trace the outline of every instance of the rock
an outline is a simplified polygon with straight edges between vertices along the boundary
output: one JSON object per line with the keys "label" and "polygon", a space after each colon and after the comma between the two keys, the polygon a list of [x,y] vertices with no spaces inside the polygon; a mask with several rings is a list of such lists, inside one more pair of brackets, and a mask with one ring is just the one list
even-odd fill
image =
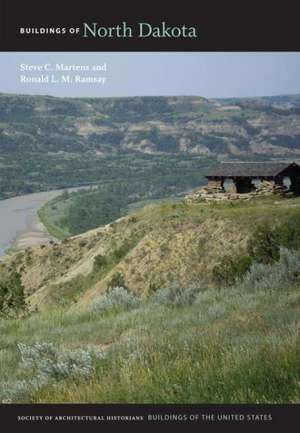
{"label": "rock", "polygon": [[202,187],[202,188],[191,193],[186,196],[186,200],[189,202],[205,202],[231,200],[250,200],[255,197],[262,196],[280,195],[281,196],[289,196],[294,195],[283,185],[279,185],[272,181],[262,181],[260,185],[252,191],[248,193],[241,194],[234,192],[230,191],[226,192],[223,187],[216,183],[211,182],[208,186]]}

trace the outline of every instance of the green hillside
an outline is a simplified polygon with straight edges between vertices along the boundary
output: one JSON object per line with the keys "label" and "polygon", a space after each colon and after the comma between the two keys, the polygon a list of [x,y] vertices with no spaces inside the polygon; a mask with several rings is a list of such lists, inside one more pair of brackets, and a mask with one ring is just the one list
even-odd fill
{"label": "green hillside", "polygon": [[[32,307],[45,308],[52,304],[69,305],[87,305],[112,284],[123,285],[131,291],[140,295],[146,296],[157,289],[176,282],[185,287],[204,282],[209,288],[219,284],[218,272],[226,273],[224,280],[227,284],[227,267],[231,260],[242,268],[250,264],[249,257],[254,261],[265,256],[278,259],[277,245],[292,249],[297,248],[299,239],[300,203],[298,198],[288,199],[271,197],[246,202],[215,203],[210,205],[189,203],[183,200],[174,202],[170,201],[149,205],[125,216],[111,223],[57,243],[28,248],[15,254],[5,257],[0,263],[0,272],[14,275],[15,270],[20,273],[26,296]],[[262,247],[257,248],[251,244],[257,237],[262,243]],[[246,263],[239,263],[243,257]],[[261,227],[262,233],[256,233]]]}
{"label": "green hillside", "polygon": [[[282,286],[276,282],[277,276],[276,266],[265,271],[265,279],[257,277],[256,269],[252,270],[252,282],[256,281],[255,287],[247,288],[241,283],[231,288],[215,289],[198,286],[183,290],[176,286],[159,291],[147,300],[142,300],[119,288],[97,299],[86,309],[78,311],[59,309],[34,314],[26,318],[13,320],[0,320],[1,337],[0,366],[0,399],[4,402],[53,403],[298,403],[300,396],[300,357],[299,322],[300,304],[299,281]],[[299,254],[292,259],[297,261],[299,270],[300,259]],[[266,286],[266,272],[268,280],[270,286]]]}
{"label": "green hillside", "polygon": [[210,100],[195,96],[162,97],[100,98],[58,98],[47,96],[33,96],[0,94],[0,198],[38,191],[106,182],[109,177],[124,178],[136,165],[146,171],[158,161],[163,170],[171,170],[173,154],[185,164],[189,160],[188,171],[196,162],[200,169],[217,158],[262,159],[278,158],[299,159],[300,112],[298,95],[265,98]]}
{"label": "green hillside", "polygon": [[207,204],[170,201],[149,205],[107,225],[57,243],[30,248],[4,258],[0,263],[0,401],[34,403],[126,403],[297,403],[300,397],[300,350],[299,330],[300,296],[300,202],[298,198],[288,199],[270,196],[246,202]]}

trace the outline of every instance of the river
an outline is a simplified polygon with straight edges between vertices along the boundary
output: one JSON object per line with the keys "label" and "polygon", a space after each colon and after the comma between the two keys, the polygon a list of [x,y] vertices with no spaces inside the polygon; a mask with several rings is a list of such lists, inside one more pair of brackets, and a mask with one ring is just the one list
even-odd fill
{"label": "river", "polygon": [[[10,247],[23,248],[44,243],[51,239],[44,226],[39,220],[37,212],[46,202],[62,193],[64,190],[53,190],[47,192],[35,193],[16,197],[4,200],[0,200],[0,257],[4,255]],[[80,188],[70,188],[68,191],[78,190]]]}

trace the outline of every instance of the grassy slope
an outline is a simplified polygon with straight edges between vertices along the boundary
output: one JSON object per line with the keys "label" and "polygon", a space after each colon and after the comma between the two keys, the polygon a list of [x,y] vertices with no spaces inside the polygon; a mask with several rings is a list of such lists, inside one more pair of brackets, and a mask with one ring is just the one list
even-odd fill
{"label": "grassy slope", "polygon": [[[0,375],[2,383],[0,397],[5,398],[6,381],[9,389],[17,389],[14,401],[27,402],[136,402],[143,403],[250,402],[259,403],[300,402],[300,381],[299,324],[300,303],[299,284],[284,288],[276,286],[276,277],[273,289],[240,290],[241,288],[219,290],[212,288],[210,278],[211,266],[225,254],[234,255],[242,250],[247,236],[262,222],[281,223],[288,217],[299,218],[300,206],[299,199],[285,200],[270,198],[254,202],[211,205],[175,203],[168,202],[146,207],[110,225],[67,240],[60,244],[31,249],[5,260],[5,267],[23,269],[23,281],[35,304],[49,308],[22,319],[14,320],[0,320]],[[105,358],[96,362],[94,373],[88,378],[67,379],[43,386],[35,391],[27,385],[38,372],[22,369],[16,344],[23,343],[30,345],[36,342],[53,342],[62,353],[72,349],[96,347],[104,350]],[[194,304],[180,307],[157,305],[146,299],[136,310],[105,313],[88,309],[97,295],[103,292],[109,279],[117,271],[122,272],[129,288],[142,294],[148,293],[156,275],[167,284],[175,278],[185,286],[198,279],[202,288]],[[109,259],[103,269],[93,270],[94,257],[100,253]],[[74,308],[68,308],[74,300],[78,301]],[[62,302],[68,305],[58,307]],[[202,280],[205,275],[207,284]]]}
{"label": "grassy slope", "polygon": [[145,304],[135,310],[104,315],[87,311],[68,311],[61,309],[36,314],[21,320],[0,321],[1,348],[0,355],[0,376],[3,382],[13,383],[17,380],[29,380],[33,373],[20,369],[20,356],[16,348],[16,343],[53,342],[62,352],[68,349],[95,347],[105,349],[105,358],[97,362],[94,374],[87,379],[63,380],[53,385],[48,384],[37,391],[20,394],[18,401],[40,403],[88,402],[113,403],[123,402],[136,403],[194,403],[205,402],[218,403],[245,402],[262,403],[299,402],[300,396],[299,380],[300,376],[299,327],[300,299],[298,286],[283,290],[279,288],[251,293],[235,291],[210,289],[201,293],[194,305],[186,307],[170,307]]}
{"label": "grassy slope", "polygon": [[[3,261],[2,266],[22,271],[22,279],[33,306],[46,306],[52,303],[69,303],[75,300],[82,306],[87,305],[110,284],[112,277],[118,273],[123,276],[125,284],[134,292],[145,294],[156,288],[162,287],[175,280],[185,287],[194,282],[204,281],[208,286],[212,285],[212,270],[224,255],[234,256],[243,253],[248,238],[259,224],[267,221],[273,224],[284,221],[289,215],[299,219],[300,209],[300,199],[282,200],[271,198],[254,202],[211,205],[166,202],[146,207],[109,225],[66,240],[59,244],[28,249]],[[94,260],[97,255],[105,256],[106,263],[100,269],[94,270]]]}
{"label": "grassy slope", "polygon": [[51,213],[51,209],[49,205],[45,205],[38,211],[38,215],[40,220],[46,228],[49,234],[54,237],[60,240],[66,239],[71,234],[65,228],[61,227],[58,226],[55,222]]}

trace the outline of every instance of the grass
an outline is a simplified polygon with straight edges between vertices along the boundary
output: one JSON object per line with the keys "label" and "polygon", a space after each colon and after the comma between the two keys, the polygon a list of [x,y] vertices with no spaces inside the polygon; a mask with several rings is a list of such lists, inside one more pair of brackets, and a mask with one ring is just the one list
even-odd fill
{"label": "grass", "polygon": [[[242,291],[239,287],[224,289],[199,289],[198,294],[191,304],[171,303],[162,305],[150,300],[143,302],[135,309],[106,312],[92,308],[83,311],[60,309],[51,310],[18,320],[0,321],[0,375],[2,383],[9,382],[12,390],[16,385],[16,381],[25,381],[22,386],[22,393],[16,394],[15,401],[38,403],[120,403],[277,403],[300,402],[300,365],[299,324],[300,301],[299,286],[295,285],[284,289],[260,290],[253,292]],[[89,352],[91,347],[104,351],[104,359],[96,360],[91,374],[75,381],[71,376],[59,381],[46,383],[35,389],[30,385],[33,378],[33,371],[23,369],[17,344],[32,345],[36,342],[52,343],[61,353],[64,358],[70,350],[82,349]]]}
{"label": "grass", "polygon": [[[105,231],[96,231],[41,248],[33,248],[25,252],[22,259],[16,262],[13,255],[2,262],[10,270],[16,266],[18,271],[22,273],[24,283],[27,293],[35,293],[33,301],[37,303],[42,302],[46,307],[49,302],[69,304],[74,301],[87,302],[94,289],[99,293],[106,288],[109,280],[117,273],[121,273],[127,286],[134,292],[147,295],[154,288],[159,288],[177,280],[183,288],[195,282],[204,280],[210,285],[216,284],[214,270],[228,255],[234,259],[246,253],[247,240],[253,235],[259,225],[270,223],[271,227],[300,218],[300,199],[280,199],[272,197],[240,203],[192,204],[181,201],[163,201],[140,208],[123,219],[115,222]],[[94,272],[94,258],[100,255],[106,259],[99,272]],[[83,270],[79,273],[78,267]]]}
{"label": "grass", "polygon": [[49,234],[54,237],[60,240],[63,240],[70,236],[70,234],[67,228],[57,225],[56,221],[64,215],[64,212],[62,206],[62,202],[59,197],[59,200],[54,199],[47,203],[38,210],[38,216],[40,220],[46,228]]}
{"label": "grass", "polygon": [[[98,256],[90,273],[55,287],[53,295],[64,300],[51,308],[47,302],[47,309],[19,319],[0,320],[0,400],[29,403],[277,403],[295,403],[300,401],[300,303],[299,252],[285,251],[279,261],[269,265],[254,264],[242,280],[238,280],[234,286],[220,289],[206,287],[204,280],[194,286],[159,285],[145,291],[145,280],[141,280],[133,298],[122,289],[112,295],[98,291],[91,305],[80,302],[81,297],[105,275],[130,257],[123,269],[133,266],[136,271],[142,265],[142,257],[132,255],[149,230],[157,239],[158,227],[164,234],[164,243],[151,243],[145,253],[148,257],[159,246],[165,263],[169,255],[166,235],[185,235],[192,226],[192,237],[185,250],[180,243],[177,253],[183,254],[190,267],[183,269],[187,280],[202,256],[193,256],[193,242],[207,219],[213,228],[205,236],[201,251],[206,255],[218,221],[226,221],[224,231],[217,233],[218,239],[223,235],[226,242],[229,230],[244,230],[250,233],[262,222],[283,223],[299,217],[299,199],[281,200],[272,198],[245,203],[205,205],[180,202],[164,202],[141,209],[127,219],[114,224],[109,233],[97,240],[102,248],[107,241],[107,248],[103,253],[99,247]],[[81,261],[80,251],[89,251],[91,239],[80,238],[37,251],[39,259],[46,250],[47,259],[56,253],[63,258],[71,257]],[[40,346],[52,353],[50,361],[41,352],[34,367],[26,366],[18,347],[31,356]],[[157,264],[154,275],[160,278],[164,271]],[[169,259],[168,266],[174,277],[176,270]],[[34,268],[37,259],[32,252],[30,257]],[[59,262],[54,261],[49,270],[57,269]],[[103,353],[103,357],[93,357],[94,351]],[[70,253],[70,243],[78,244]],[[86,358],[90,368],[84,370]],[[70,368],[70,362],[75,359],[76,363]],[[42,271],[46,275],[46,263]],[[88,244],[79,246],[84,240]],[[196,257],[197,263],[191,261]]]}

